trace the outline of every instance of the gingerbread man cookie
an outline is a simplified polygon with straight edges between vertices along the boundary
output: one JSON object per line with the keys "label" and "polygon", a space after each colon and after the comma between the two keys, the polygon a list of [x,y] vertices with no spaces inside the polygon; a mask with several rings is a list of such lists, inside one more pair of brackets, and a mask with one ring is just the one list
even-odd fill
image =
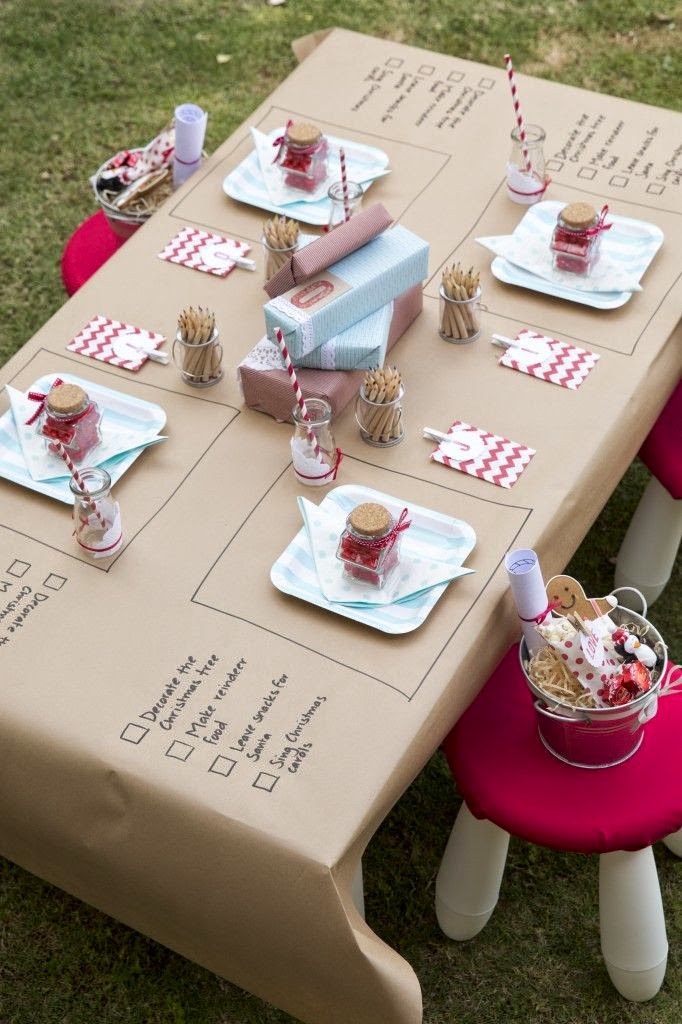
{"label": "gingerbread man cookie", "polygon": [[611,595],[601,598],[587,598],[581,584],[575,579],[567,575],[559,575],[550,579],[546,585],[546,592],[550,603],[554,601],[556,613],[563,615],[577,613],[584,619],[593,620],[607,614],[617,606],[617,599]]}

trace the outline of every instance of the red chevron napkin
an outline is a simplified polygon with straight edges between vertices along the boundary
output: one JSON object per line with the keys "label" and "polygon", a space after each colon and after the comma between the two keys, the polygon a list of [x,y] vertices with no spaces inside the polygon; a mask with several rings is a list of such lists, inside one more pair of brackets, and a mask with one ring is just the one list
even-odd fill
{"label": "red chevron napkin", "polygon": [[[527,330],[522,330],[516,339],[519,345],[519,349],[508,348],[499,360],[501,365],[572,390],[577,390],[597,363],[600,357],[596,354],[573,345]],[[546,354],[541,360],[529,361],[529,357],[522,351],[524,339],[531,339],[535,342],[542,342],[547,346]]]}
{"label": "red chevron napkin", "polygon": [[88,322],[66,347],[68,350],[136,372],[144,365],[148,358],[146,351],[158,348],[166,339],[160,333],[148,331],[106,317],[102,315],[98,315]]}
{"label": "red chevron napkin", "polygon": [[186,226],[171,239],[162,252],[157,254],[161,259],[220,277],[225,277],[234,269],[235,263],[231,257],[244,257],[251,249],[247,243],[234,240],[196,228]]}
{"label": "red chevron napkin", "polygon": [[431,454],[430,459],[457,470],[478,477],[501,487],[510,488],[514,485],[534,455],[536,450],[491,433],[461,421],[454,421],[448,432],[448,441],[441,441],[436,451]]}

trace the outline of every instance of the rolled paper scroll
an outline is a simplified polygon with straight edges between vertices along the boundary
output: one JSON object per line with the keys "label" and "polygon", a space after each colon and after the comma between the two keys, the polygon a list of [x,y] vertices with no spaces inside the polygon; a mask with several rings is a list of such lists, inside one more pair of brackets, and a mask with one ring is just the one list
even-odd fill
{"label": "rolled paper scroll", "polygon": [[531,656],[545,646],[546,642],[536,630],[536,624],[542,623],[551,613],[538,558],[532,549],[518,549],[508,553],[505,559],[505,565],[528,649]]}
{"label": "rolled paper scroll", "polygon": [[173,163],[173,178],[174,186],[178,187],[200,166],[207,121],[207,113],[195,104],[182,104],[175,109],[175,147]]}

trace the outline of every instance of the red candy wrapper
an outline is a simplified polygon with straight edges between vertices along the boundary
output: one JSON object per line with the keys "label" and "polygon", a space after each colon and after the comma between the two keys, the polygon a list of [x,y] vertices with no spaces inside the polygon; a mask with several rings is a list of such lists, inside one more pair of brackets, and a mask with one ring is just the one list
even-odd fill
{"label": "red candy wrapper", "polygon": [[638,661],[624,665],[619,673],[607,683],[598,691],[598,695],[606,705],[614,707],[622,706],[627,704],[649,690],[651,686],[651,676],[649,670]]}

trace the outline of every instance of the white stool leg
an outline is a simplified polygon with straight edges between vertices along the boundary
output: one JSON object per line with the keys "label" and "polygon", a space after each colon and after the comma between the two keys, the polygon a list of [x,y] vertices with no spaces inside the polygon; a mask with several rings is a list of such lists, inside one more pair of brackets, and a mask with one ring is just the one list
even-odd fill
{"label": "white stool leg", "polygon": [[659,883],[652,848],[648,848],[634,852],[619,851],[600,855],[599,885],[601,946],[609,975],[616,989],[627,999],[640,1002],[653,998],[659,990],[665,976],[668,947]]}
{"label": "white stool leg", "polygon": [[480,932],[490,918],[497,903],[508,850],[509,834],[488,820],[477,820],[463,802],[446,846],[436,882],[436,915],[442,931],[452,939],[463,940],[470,939]]}
{"label": "white stool leg", "polygon": [[664,838],[663,841],[667,848],[677,857],[682,858],[682,828],[680,830]]}
{"label": "white stool leg", "polygon": [[362,861],[361,859],[352,882],[352,898],[356,908],[361,917],[365,918],[364,889]]}
{"label": "white stool leg", "polygon": [[[656,478],[652,477],[634,513],[618,554],[615,572],[615,586],[634,586],[642,592],[650,605],[658,598],[669,580],[682,536],[682,500],[675,500]],[[628,604],[628,595],[622,595],[624,603]]]}

